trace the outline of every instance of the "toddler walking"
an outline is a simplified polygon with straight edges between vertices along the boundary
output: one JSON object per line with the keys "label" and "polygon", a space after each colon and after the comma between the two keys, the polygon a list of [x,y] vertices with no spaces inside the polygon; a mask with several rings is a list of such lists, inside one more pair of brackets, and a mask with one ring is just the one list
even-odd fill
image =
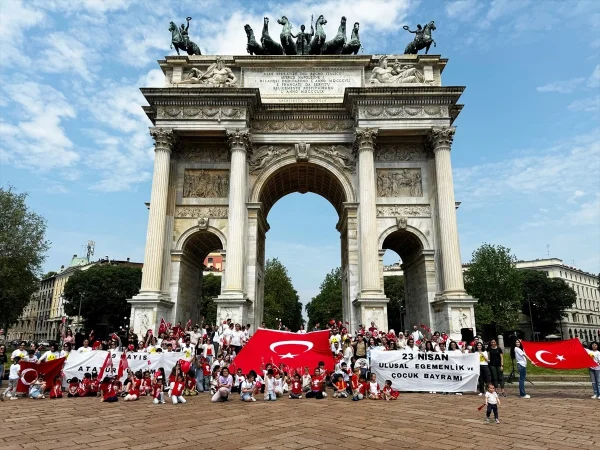
{"label": "toddler walking", "polygon": [[498,407],[500,404],[499,396],[498,395],[493,384],[488,384],[488,390],[485,395],[485,403],[487,407],[486,416],[486,423],[490,423],[490,415],[493,410],[495,422],[499,424]]}

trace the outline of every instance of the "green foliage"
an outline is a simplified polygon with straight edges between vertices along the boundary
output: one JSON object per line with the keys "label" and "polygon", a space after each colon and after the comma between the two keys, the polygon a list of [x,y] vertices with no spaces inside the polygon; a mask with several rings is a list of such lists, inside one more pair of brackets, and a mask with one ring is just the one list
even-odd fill
{"label": "green foliage", "polygon": [[562,279],[554,278],[548,278],[543,272],[532,270],[527,270],[522,273],[523,279],[522,284],[523,296],[522,312],[528,316],[530,315],[529,308],[531,304],[531,313],[533,320],[534,331],[539,332],[541,338],[558,331],[560,320],[565,317],[565,310],[571,307],[576,302],[576,293]]}
{"label": "green foliage", "polygon": [[306,306],[306,310],[309,318],[308,324],[308,328],[311,329],[318,323],[323,327],[327,324],[330,319],[341,320],[343,312],[342,309],[342,283],[341,268],[338,267],[327,274],[321,285],[319,294],[313,298]]}
{"label": "green foliage", "polygon": [[476,324],[479,329],[488,326],[495,327],[493,335],[516,329],[522,304],[521,274],[515,266],[516,257],[510,254],[510,249],[497,245],[484,244],[473,252],[471,263],[464,276],[466,291],[479,301],[475,306],[475,314]]}
{"label": "green foliage", "polygon": [[93,266],[85,270],[79,270],[69,277],[64,288],[65,304],[64,302],[65,313],[70,316],[77,316],[79,312],[79,307],[81,299],[81,314],[87,331],[94,330],[100,333],[105,333],[117,331],[119,327],[125,323],[124,317],[130,317],[130,306],[126,301],[139,293],[141,282],[142,272],[140,268],[107,264]]}
{"label": "green foliage", "polygon": [[12,188],[6,189],[0,187],[0,328],[6,329],[16,322],[38,287],[38,280],[41,273],[41,267],[45,259],[45,254],[50,246],[49,241],[45,240],[46,224],[45,219],[34,212],[29,210],[25,202],[27,195],[15,193]]}
{"label": "green foliage", "polygon": [[401,317],[401,310],[405,305],[405,297],[404,276],[386,276],[384,279],[384,290],[385,294],[390,300],[387,306],[388,316],[388,327],[395,330],[396,332],[403,331]]}
{"label": "green foliage", "polygon": [[55,271],[50,271],[44,274],[40,277],[40,280],[43,280],[51,277],[57,275],[57,272]]}
{"label": "green foliage", "polygon": [[217,306],[214,302],[214,298],[218,297],[221,291],[221,277],[211,274],[203,275],[202,284],[202,295],[200,301],[199,311],[201,316],[204,317],[204,322],[208,324],[216,324],[217,316]]}
{"label": "green foliage", "polygon": [[264,296],[264,321],[269,328],[277,328],[280,320],[283,326],[286,326],[295,332],[304,322],[302,315],[302,304],[284,265],[276,258],[267,260],[265,269]]}

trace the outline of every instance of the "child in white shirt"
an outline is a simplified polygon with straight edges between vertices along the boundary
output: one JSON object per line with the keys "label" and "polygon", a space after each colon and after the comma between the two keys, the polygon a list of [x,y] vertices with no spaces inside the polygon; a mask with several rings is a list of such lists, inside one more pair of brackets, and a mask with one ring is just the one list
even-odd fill
{"label": "child in white shirt", "polygon": [[13,359],[14,361],[9,370],[8,384],[8,388],[4,392],[0,398],[1,401],[5,401],[4,400],[7,395],[11,400],[17,400],[17,386],[21,371],[19,361],[20,363],[21,357],[17,356],[16,355]]}
{"label": "child in white shirt", "polygon": [[489,384],[488,390],[485,394],[485,404],[487,405],[486,418],[486,423],[490,423],[490,415],[493,410],[495,421],[496,423],[500,423],[498,413],[498,407],[500,404],[499,396],[498,395],[493,384]]}

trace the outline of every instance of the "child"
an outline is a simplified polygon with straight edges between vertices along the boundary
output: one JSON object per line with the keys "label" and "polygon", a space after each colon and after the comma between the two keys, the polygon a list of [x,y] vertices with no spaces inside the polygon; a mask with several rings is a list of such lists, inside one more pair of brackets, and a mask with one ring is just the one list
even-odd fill
{"label": "child", "polygon": [[100,395],[99,388],[99,382],[97,372],[93,372],[91,375],[91,379],[89,391],[89,395],[95,397],[99,396]]}
{"label": "child", "polygon": [[130,382],[127,388],[127,394],[124,400],[127,401],[135,401],[139,399],[140,393],[141,382],[142,372],[138,371],[131,375]]}
{"label": "child", "polygon": [[359,389],[360,385],[359,381],[360,375],[360,368],[356,367],[355,367],[354,371],[351,377],[350,378],[350,384],[352,391],[352,396],[353,394],[352,400],[355,401],[362,400],[364,396],[360,393]]}
{"label": "child", "polygon": [[194,375],[194,371],[190,370],[186,375],[185,380],[185,384],[184,395],[187,396],[194,396],[198,395],[198,393],[196,389],[196,380],[193,375]]}
{"label": "child", "polygon": [[201,359],[202,379],[202,388],[201,392],[210,390],[211,372],[210,363],[206,358],[202,358],[204,359]]}
{"label": "child", "polygon": [[277,371],[274,375],[274,380],[273,385],[275,394],[278,398],[283,396],[283,380],[281,377],[281,371]]}
{"label": "child", "polygon": [[213,395],[217,392],[218,386],[218,379],[220,371],[220,366],[218,365],[214,367],[214,368],[211,375],[210,386],[210,391],[211,395]]}
{"label": "child", "polygon": [[36,380],[30,385],[29,390],[29,396],[31,399],[46,398],[43,394],[43,389],[44,383],[42,374],[40,374]]}
{"label": "child", "polygon": [[265,392],[264,401],[275,401],[277,396],[275,390],[275,379],[273,375],[274,371],[272,368],[269,368],[266,373],[266,376],[264,380],[264,394]]}
{"label": "child", "polygon": [[68,392],[67,397],[71,398],[72,397],[79,397],[79,393],[80,383],[78,378],[77,377],[73,377],[69,382],[69,387],[68,385],[67,392]]}
{"label": "child", "polygon": [[376,375],[375,373],[371,373],[371,377],[369,383],[369,385],[368,398],[372,400],[377,400],[381,399],[380,389],[378,384],[376,380]]}
{"label": "child", "polygon": [[165,404],[165,402],[163,392],[163,377],[159,375],[156,379],[152,389],[153,403],[154,404]]}
{"label": "child", "polygon": [[362,370],[359,379],[359,395],[360,393],[359,399],[366,398],[368,397],[369,388],[369,384],[366,379],[366,377],[362,374]]}
{"label": "child", "polygon": [[78,390],[79,397],[84,397],[88,396],[90,388],[91,380],[91,373],[85,373],[83,379],[79,385]]}
{"label": "child", "polygon": [[246,379],[241,383],[240,388],[241,400],[248,402],[255,402],[256,400],[254,396],[256,390],[256,371],[251,370],[248,374]]}
{"label": "child", "polygon": [[178,403],[186,404],[186,401],[183,396],[184,386],[185,388],[184,378],[182,374],[179,374],[176,381],[170,384],[169,395],[171,398],[174,405]]}
{"label": "child", "polygon": [[311,389],[311,384],[312,380],[311,376],[309,372],[309,368],[307,365],[304,369],[304,373],[302,377],[302,389],[305,393],[310,391]]}
{"label": "child", "polygon": [[339,375],[334,383],[334,390],[333,397],[336,398],[347,398],[348,395],[346,391],[347,385],[347,384],[344,380],[342,375]]}
{"label": "child", "polygon": [[310,398],[323,399],[328,395],[323,391],[324,378],[321,374],[319,368],[315,368],[311,383],[311,390],[306,394],[306,398]]}
{"label": "child", "polygon": [[0,398],[1,401],[5,401],[4,400],[7,395],[11,400],[17,400],[17,387],[18,381],[20,377],[21,372],[19,363],[22,358],[18,356],[14,356],[13,363],[10,367],[9,371],[8,384],[8,388],[4,392]]}
{"label": "child", "polygon": [[299,374],[295,373],[293,380],[291,383],[291,391],[289,395],[290,400],[291,399],[301,399],[302,397],[303,387],[301,379]]}
{"label": "child", "polygon": [[54,383],[50,391],[50,397],[51,399],[62,398],[62,381],[60,375],[57,375],[54,380]]}
{"label": "child", "polygon": [[104,380],[103,384],[105,387],[103,391],[103,395],[101,401],[102,402],[118,402],[118,395],[119,385],[117,384],[118,380],[107,377]]}
{"label": "child", "polygon": [[245,377],[243,374],[243,370],[240,368],[238,368],[235,376],[233,388],[232,386],[232,392],[237,392],[241,393],[241,384],[245,381]]}
{"label": "child", "polygon": [[143,378],[140,389],[140,395],[142,395],[146,396],[150,394],[152,394],[152,382],[151,375],[149,370],[145,370],[144,373]]}
{"label": "child", "polygon": [[500,404],[499,396],[498,395],[493,384],[489,384],[488,389],[485,395],[485,404],[487,405],[486,418],[486,423],[490,423],[490,416],[492,411],[493,411],[496,424],[499,424],[498,407]]}
{"label": "child", "polygon": [[399,393],[399,392],[394,390],[392,387],[392,381],[387,379],[381,393],[383,399],[387,401],[394,400],[398,399]]}

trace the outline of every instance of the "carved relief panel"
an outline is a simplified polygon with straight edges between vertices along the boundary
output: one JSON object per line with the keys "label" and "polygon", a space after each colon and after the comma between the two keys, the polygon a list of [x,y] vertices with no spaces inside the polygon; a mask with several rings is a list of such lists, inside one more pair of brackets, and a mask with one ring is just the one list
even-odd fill
{"label": "carved relief panel", "polygon": [[185,170],[184,175],[183,196],[186,197],[212,198],[217,197],[223,198],[228,196],[229,186],[229,171],[225,170]]}
{"label": "carved relief panel", "polygon": [[217,144],[209,144],[187,143],[172,154],[172,158],[182,162],[207,162],[214,163],[229,162],[229,151],[226,146]]}
{"label": "carved relief panel", "polygon": [[417,143],[401,143],[397,144],[386,144],[378,145],[375,152],[375,161],[386,162],[422,161],[426,160],[426,154],[423,148],[423,146]]}
{"label": "carved relief panel", "polygon": [[421,173],[421,168],[411,168],[409,169],[377,169],[377,195],[380,197],[423,197]]}

